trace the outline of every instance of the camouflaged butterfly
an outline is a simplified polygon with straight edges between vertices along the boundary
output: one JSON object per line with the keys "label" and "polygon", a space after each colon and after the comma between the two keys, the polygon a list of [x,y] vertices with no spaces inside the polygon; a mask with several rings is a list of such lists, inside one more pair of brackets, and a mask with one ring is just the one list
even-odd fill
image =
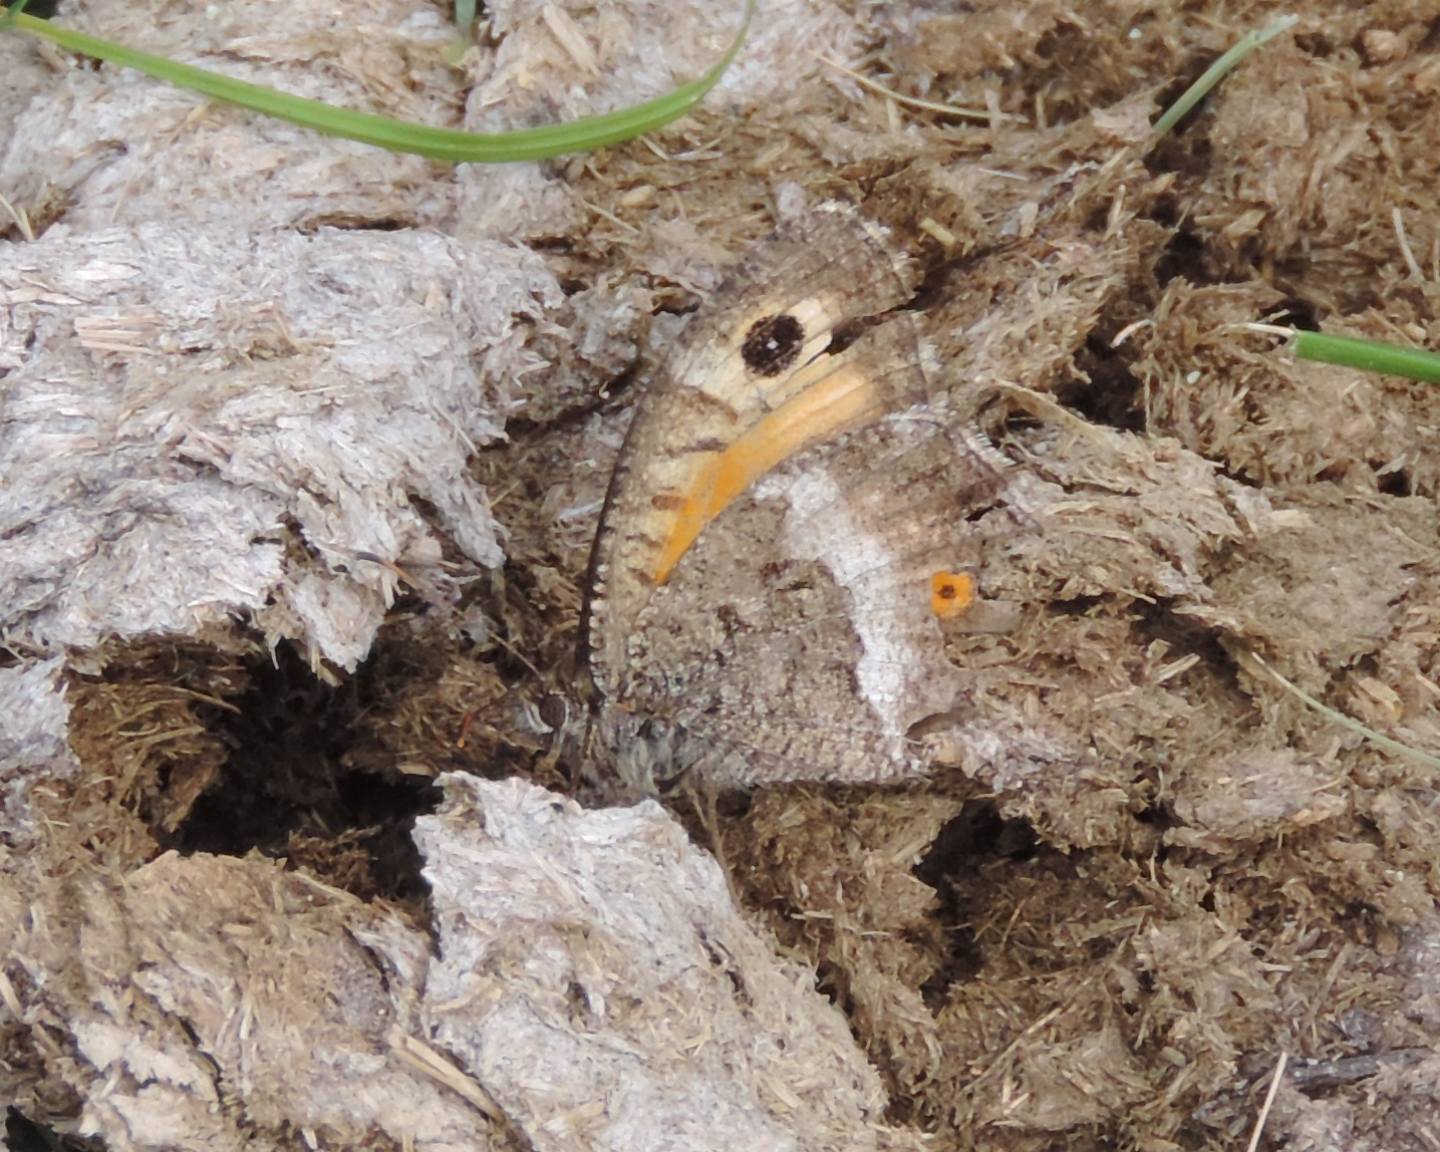
{"label": "camouflaged butterfly", "polygon": [[943,623],[964,614],[974,596],[972,509],[1003,488],[1003,462],[944,387],[907,304],[916,293],[917,270],[892,248],[884,228],[832,203],[768,242],[717,292],[641,400],[613,475],[592,555],[581,651],[592,682],[591,727],[630,782],[651,786],[694,767],[720,787],[793,780],[881,781],[917,774],[927,767],[916,733],[957,706],[961,684],[944,651]]}

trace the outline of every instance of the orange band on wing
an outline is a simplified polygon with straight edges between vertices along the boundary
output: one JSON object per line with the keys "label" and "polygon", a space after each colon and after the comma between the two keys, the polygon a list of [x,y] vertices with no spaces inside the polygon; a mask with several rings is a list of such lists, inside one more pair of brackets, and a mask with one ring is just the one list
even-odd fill
{"label": "orange band on wing", "polygon": [[877,418],[882,411],[875,383],[854,367],[843,367],[827,375],[762,418],[733,441],[724,451],[699,458],[682,495],[683,502],[671,517],[652,570],[656,581],[663,584],[707,524],[760,478],[801,449]]}

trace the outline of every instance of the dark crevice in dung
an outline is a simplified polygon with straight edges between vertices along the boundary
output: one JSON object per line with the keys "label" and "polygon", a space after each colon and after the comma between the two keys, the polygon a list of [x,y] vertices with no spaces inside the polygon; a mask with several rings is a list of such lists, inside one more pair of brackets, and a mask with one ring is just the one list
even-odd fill
{"label": "dark crevice in dung", "polygon": [[924,998],[933,1010],[939,1008],[949,987],[975,976],[984,966],[983,952],[971,926],[984,920],[983,908],[978,907],[974,878],[983,875],[986,865],[1001,863],[1019,864],[1033,859],[1042,848],[1034,829],[1026,821],[1003,816],[992,800],[969,800],[941,830],[914,871],[917,878],[937,891],[941,906],[938,916],[948,927],[949,955],[920,989]]}
{"label": "dark crevice in dung", "polygon": [[1097,331],[1089,336],[1076,358],[1077,375],[1056,389],[1057,400],[1090,421],[1126,431],[1138,432],[1145,430],[1146,418],[1142,384],[1131,368],[1129,359],[1123,352],[1112,347],[1109,339]]}
{"label": "dark crevice in dung", "polygon": [[348,762],[351,749],[370,736],[359,720],[372,701],[374,687],[369,664],[335,686],[318,679],[290,645],[280,645],[273,661],[263,656],[250,668],[251,688],[236,701],[237,711],[221,713],[213,726],[231,750],[219,780],[197,801],[168,846],[185,853],[204,852],[242,857],[253,849],[274,857],[288,858],[295,838],[342,843],[352,836],[364,847],[369,863],[367,882],[374,890],[363,894],[406,900],[424,895],[419,856],[409,835],[416,816],[433,809],[439,795],[426,780],[356,768]]}

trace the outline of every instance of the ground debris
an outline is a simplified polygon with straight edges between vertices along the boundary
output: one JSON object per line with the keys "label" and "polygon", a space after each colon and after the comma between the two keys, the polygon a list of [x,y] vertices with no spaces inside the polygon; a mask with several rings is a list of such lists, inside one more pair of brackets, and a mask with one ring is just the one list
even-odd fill
{"label": "ground debris", "polygon": [[[1150,150],[1150,117],[1239,37],[1281,14],[1274,4],[893,4],[766,0],[741,64],[701,109],[648,140],[557,163],[449,169],[310,134],[0,35],[12,95],[0,115],[0,940],[0,1090],[26,1114],[111,1147],[709,1148],[899,1148],[956,1145],[996,1151],[1244,1148],[1281,1053],[1287,1056],[1261,1147],[1382,1152],[1439,1147],[1440,937],[1436,782],[1299,704],[1251,660],[1399,741],[1440,749],[1440,477],[1434,388],[1293,359],[1243,326],[1262,319],[1434,347],[1440,340],[1434,3],[1286,6],[1300,19]],[[591,538],[635,395],[743,251],[834,199],[882,219],[913,262],[939,399],[962,397],[1014,475],[1010,496],[976,512],[978,611],[945,634],[965,688],[930,777],[899,788],[787,788],[692,800],[691,838],[655,804],[599,809],[566,739],[584,718],[551,706],[571,689]],[[376,6],[338,22],[330,5],[195,7],[95,0],[65,21],[311,95],[469,129],[527,126],[651,97],[708,65],[738,16],[723,4],[496,0],[463,58],[441,10]]]}

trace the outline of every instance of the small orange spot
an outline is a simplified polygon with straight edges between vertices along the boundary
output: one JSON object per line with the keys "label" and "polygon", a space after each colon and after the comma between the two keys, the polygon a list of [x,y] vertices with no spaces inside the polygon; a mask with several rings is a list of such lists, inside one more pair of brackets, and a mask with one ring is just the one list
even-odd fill
{"label": "small orange spot", "polygon": [[953,620],[965,611],[975,599],[975,586],[973,578],[969,574],[939,571],[931,576],[931,606],[933,614],[940,620]]}

